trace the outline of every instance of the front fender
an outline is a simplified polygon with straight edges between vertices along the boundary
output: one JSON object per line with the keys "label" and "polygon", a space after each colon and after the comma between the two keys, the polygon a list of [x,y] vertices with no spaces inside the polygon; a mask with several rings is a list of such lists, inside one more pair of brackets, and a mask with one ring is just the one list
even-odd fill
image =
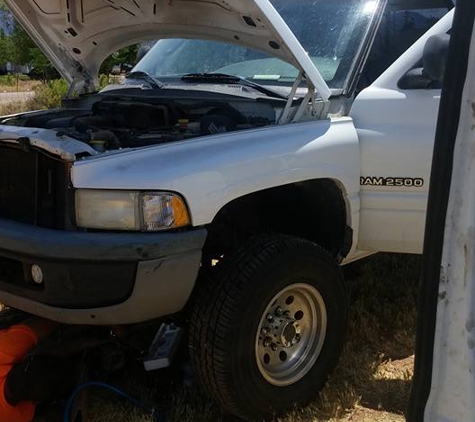
{"label": "front fender", "polygon": [[222,207],[233,200],[253,192],[296,182],[322,178],[334,179],[344,186],[352,214],[359,211],[358,193],[359,189],[360,165],[358,138],[351,117],[339,118],[280,126],[270,126],[263,128],[215,135],[95,157],[76,162],[72,168],[72,183],[75,188],[136,190],[153,191],[160,190],[178,192],[187,200],[194,227],[210,223]]}

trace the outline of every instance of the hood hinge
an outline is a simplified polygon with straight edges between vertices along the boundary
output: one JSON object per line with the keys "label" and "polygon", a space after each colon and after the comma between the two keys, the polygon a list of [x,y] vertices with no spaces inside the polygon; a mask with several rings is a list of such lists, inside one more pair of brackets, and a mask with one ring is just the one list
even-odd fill
{"label": "hood hinge", "polygon": [[[293,123],[300,120],[308,107],[311,107],[311,112],[312,116],[321,118],[322,116],[328,108],[328,104],[319,111],[317,108],[317,99],[316,90],[312,83],[306,78],[304,73],[301,70],[293,85],[287,101],[286,105],[278,122],[279,125]],[[296,112],[292,116],[292,107],[297,90],[304,79],[307,81],[308,91]],[[323,103],[330,103],[327,100]]]}

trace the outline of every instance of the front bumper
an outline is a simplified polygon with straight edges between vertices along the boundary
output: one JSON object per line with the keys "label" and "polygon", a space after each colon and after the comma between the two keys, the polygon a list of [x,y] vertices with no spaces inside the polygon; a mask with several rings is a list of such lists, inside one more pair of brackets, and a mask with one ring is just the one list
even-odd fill
{"label": "front bumper", "polygon": [[[40,228],[0,218],[0,301],[8,306],[63,323],[104,325],[137,323],[172,314],[182,310],[189,298],[195,284],[200,265],[202,250],[206,237],[206,229],[199,229],[169,233],[89,233],[60,231]],[[41,285],[34,284],[30,274],[33,263],[43,269],[44,281]]]}

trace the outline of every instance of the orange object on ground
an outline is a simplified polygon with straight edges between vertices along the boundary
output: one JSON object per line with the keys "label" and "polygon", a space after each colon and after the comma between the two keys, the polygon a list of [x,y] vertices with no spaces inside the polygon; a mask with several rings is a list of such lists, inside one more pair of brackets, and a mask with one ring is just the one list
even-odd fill
{"label": "orange object on ground", "polygon": [[28,401],[24,401],[15,406],[11,406],[7,401],[5,397],[5,384],[7,376],[11,369],[17,364],[23,361],[29,352],[38,343],[38,338],[35,332],[28,326],[19,324],[5,330],[0,330],[0,422],[31,422],[34,417],[36,404]]}

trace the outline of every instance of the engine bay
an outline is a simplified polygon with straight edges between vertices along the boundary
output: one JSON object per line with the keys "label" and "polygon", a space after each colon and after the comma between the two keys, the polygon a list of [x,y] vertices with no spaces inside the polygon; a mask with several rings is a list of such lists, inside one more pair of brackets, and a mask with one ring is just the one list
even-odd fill
{"label": "engine bay", "polygon": [[134,148],[189,139],[196,137],[255,128],[274,124],[280,105],[274,101],[243,101],[187,100],[179,101],[173,100],[133,98],[117,98],[104,96],[91,103],[89,108],[70,107],[43,112],[21,115],[4,119],[1,123],[6,125],[48,129],[55,131],[59,137],[66,136],[84,142],[99,152],[129,148]]}

